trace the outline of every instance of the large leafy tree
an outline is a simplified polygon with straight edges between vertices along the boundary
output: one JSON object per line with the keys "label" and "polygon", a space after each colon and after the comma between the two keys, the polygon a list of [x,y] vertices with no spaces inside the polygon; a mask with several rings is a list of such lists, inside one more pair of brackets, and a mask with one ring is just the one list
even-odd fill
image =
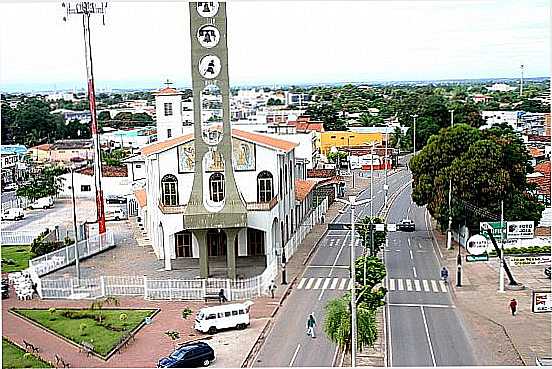
{"label": "large leafy tree", "polygon": [[[349,352],[351,349],[351,312],[350,307],[351,297],[349,293],[342,297],[330,300],[325,309],[324,331],[330,340],[338,346],[343,351]],[[377,325],[375,317],[375,311],[368,308],[367,304],[361,303],[357,305],[357,349],[362,350],[365,346],[372,347],[377,338]]]}
{"label": "large leafy tree", "polygon": [[321,120],[323,123],[325,131],[330,131],[347,130],[345,122],[339,115],[338,110],[331,104],[325,103],[322,103],[309,106],[306,111],[306,115],[310,116],[315,120]]}
{"label": "large leafy tree", "polygon": [[67,172],[67,170],[61,167],[46,167],[41,172],[34,176],[32,181],[25,185],[18,188],[17,192],[17,196],[22,197],[26,197],[30,202],[43,197],[56,196],[60,192],[63,186],[63,179],[61,175]]}
{"label": "large leafy tree", "polygon": [[[386,231],[375,231],[375,224],[381,224],[385,223],[383,219],[379,217],[372,217],[367,216],[362,218],[356,227],[357,232],[362,240],[364,247],[370,250],[370,256],[378,255],[377,254],[385,242],[386,235]],[[372,235],[374,239],[373,246],[372,244]]]}
{"label": "large leafy tree", "polygon": [[441,130],[439,134],[431,137],[426,147],[410,160],[410,166],[414,178],[412,198],[420,206],[425,205],[443,230],[447,227],[449,214],[448,202],[449,180],[452,180],[452,205],[450,211],[454,227],[465,222],[471,228],[478,228],[478,222],[496,219],[482,219],[479,214],[466,209],[466,203],[482,209],[491,214],[500,214],[500,201],[503,200],[507,220],[528,220],[539,221],[543,208],[538,202],[527,194],[528,185],[526,179],[528,168],[529,156],[521,140],[510,127],[502,126],[482,131],[464,124],[460,124]]}

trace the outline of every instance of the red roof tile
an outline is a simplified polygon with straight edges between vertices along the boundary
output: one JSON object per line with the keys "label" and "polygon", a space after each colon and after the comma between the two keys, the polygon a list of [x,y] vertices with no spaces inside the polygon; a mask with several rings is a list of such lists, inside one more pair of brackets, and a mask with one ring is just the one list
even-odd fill
{"label": "red roof tile", "polygon": [[546,175],[551,173],[551,164],[549,160],[536,164],[535,168],[534,166],[534,171],[542,173]]}
{"label": "red roof tile", "polygon": [[[128,175],[128,171],[126,166],[115,166],[103,165],[102,168],[102,176],[105,177],[127,177]],[[79,173],[92,176],[95,170],[91,167],[87,167],[82,169],[78,170]]]}
{"label": "red roof tile", "polygon": [[174,88],[170,87],[166,87],[155,93],[152,94],[155,95],[180,95],[183,94]]}
{"label": "red roof tile", "polygon": [[295,180],[295,196],[296,200],[303,201],[317,184],[317,181],[307,180]]}

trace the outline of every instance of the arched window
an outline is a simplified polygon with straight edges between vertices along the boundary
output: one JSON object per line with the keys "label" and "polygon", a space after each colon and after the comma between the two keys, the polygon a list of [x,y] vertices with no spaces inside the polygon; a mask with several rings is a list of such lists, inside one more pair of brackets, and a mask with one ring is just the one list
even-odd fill
{"label": "arched window", "polygon": [[178,204],[177,178],[173,175],[166,175],[161,179],[162,193],[162,201],[163,205],[168,206],[177,206]]}
{"label": "arched window", "polygon": [[224,183],[224,175],[221,173],[213,173],[209,178],[210,199],[214,202],[218,202],[223,201],[225,192]]}
{"label": "arched window", "polygon": [[273,177],[271,173],[267,171],[263,171],[258,174],[257,180],[257,187],[258,191],[257,202],[269,202],[273,197]]}

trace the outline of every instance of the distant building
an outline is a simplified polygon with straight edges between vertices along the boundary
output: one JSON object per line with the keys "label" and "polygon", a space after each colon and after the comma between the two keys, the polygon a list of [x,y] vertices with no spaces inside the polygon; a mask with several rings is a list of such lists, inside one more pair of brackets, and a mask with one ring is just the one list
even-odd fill
{"label": "distant building", "polygon": [[506,92],[518,89],[515,87],[513,87],[503,83],[497,83],[495,84],[494,84],[490,87],[486,87],[489,91],[493,91]]}
{"label": "distant building", "polygon": [[330,131],[321,133],[321,143],[320,150],[321,154],[326,155],[333,147],[338,148],[346,148],[370,145],[373,142],[380,144],[384,141],[384,135],[382,132],[364,133],[348,131]]}
{"label": "distant building", "polygon": [[[132,193],[131,187],[128,181],[127,166],[119,167],[104,165],[102,167],[102,186],[104,193],[104,197],[109,195],[126,196]],[[75,171],[74,176],[75,196],[79,198],[96,198],[95,188],[94,171],[92,167],[86,167]],[[59,195],[62,197],[72,197],[71,180],[71,172],[61,175],[63,187]]]}
{"label": "distant building", "polygon": [[92,161],[94,158],[94,152],[93,141],[90,139],[76,139],[72,140],[60,140],[56,141],[52,144],[44,144],[33,147],[29,149],[29,156],[31,160],[39,162],[45,162],[68,163],[76,161]]}
{"label": "distant building", "polygon": [[64,118],[66,122],[67,123],[68,123],[74,120],[78,120],[79,122],[84,124],[92,122],[91,121],[91,115],[90,111],[86,110],[87,111],[76,111],[65,109],[57,109],[53,111],[50,113],[55,114],[61,114]]}
{"label": "distant building", "polygon": [[55,93],[47,95],[46,100],[49,101],[64,100],[73,102],[78,100],[75,97],[74,93],[60,92],[59,93]]}
{"label": "distant building", "polygon": [[3,186],[10,183],[17,182],[26,177],[27,169],[27,165],[25,161],[25,155],[27,151],[26,147],[22,145],[1,145],[0,148],[2,162],[1,169],[1,182]]}
{"label": "distant building", "polygon": [[480,94],[475,94],[477,95],[472,96],[472,100],[476,103],[485,103],[493,99],[491,98],[493,97],[489,96]]}

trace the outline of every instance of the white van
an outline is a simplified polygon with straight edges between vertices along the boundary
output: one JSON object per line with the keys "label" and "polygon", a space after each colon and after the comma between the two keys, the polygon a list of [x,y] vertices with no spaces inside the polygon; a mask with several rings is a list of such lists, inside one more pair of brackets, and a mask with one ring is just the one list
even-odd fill
{"label": "white van", "polygon": [[106,208],[105,212],[106,216],[106,220],[113,220],[117,221],[125,219],[127,219],[127,216],[123,209],[119,208]]}
{"label": "white van", "polygon": [[217,332],[217,330],[229,328],[245,329],[250,323],[249,308],[254,304],[250,301],[247,301],[242,303],[222,305],[200,309],[197,315],[194,328],[198,331],[213,334]]}
{"label": "white van", "polygon": [[45,197],[36,200],[32,203],[29,206],[30,209],[41,209],[39,208],[46,209],[51,207],[54,205],[54,201],[52,197]]}
{"label": "white van", "polygon": [[19,220],[24,218],[24,213],[22,208],[11,208],[4,211],[1,216],[1,220]]}

